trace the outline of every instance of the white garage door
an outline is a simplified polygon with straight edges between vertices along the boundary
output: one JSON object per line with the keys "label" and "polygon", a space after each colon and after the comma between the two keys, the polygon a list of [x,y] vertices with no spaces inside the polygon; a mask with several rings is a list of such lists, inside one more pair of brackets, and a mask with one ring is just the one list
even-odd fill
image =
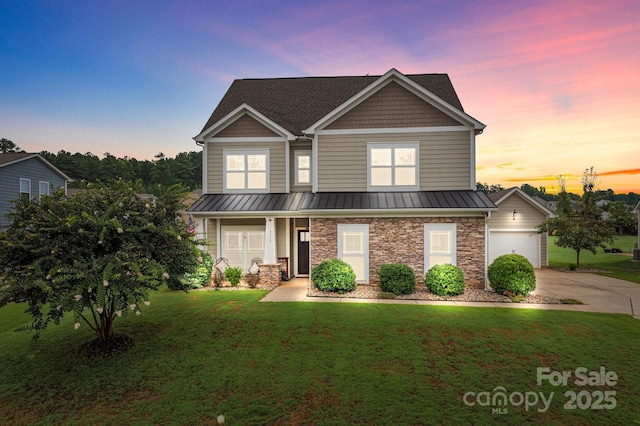
{"label": "white garage door", "polygon": [[540,268],[539,253],[539,234],[532,232],[491,232],[489,240],[489,266],[495,258],[501,255],[514,253],[522,255],[530,261],[534,268]]}

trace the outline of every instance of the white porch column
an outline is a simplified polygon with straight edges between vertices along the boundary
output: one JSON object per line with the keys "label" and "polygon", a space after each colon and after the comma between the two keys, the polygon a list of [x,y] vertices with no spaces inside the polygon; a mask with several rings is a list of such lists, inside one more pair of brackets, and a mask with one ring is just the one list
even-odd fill
{"label": "white porch column", "polygon": [[263,262],[265,264],[276,264],[276,241],[275,218],[266,218],[265,238],[265,242]]}

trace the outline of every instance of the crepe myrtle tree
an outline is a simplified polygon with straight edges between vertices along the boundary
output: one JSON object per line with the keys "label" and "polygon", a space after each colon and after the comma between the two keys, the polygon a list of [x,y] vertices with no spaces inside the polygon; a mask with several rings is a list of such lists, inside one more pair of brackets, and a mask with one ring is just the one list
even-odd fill
{"label": "crepe myrtle tree", "polygon": [[35,331],[34,338],[52,322],[58,324],[66,312],[74,314],[76,329],[86,323],[96,334],[99,341],[107,342],[113,337],[114,323],[118,317],[133,313],[139,315],[145,305],[150,305],[148,295],[150,290],[156,290],[165,281],[196,269],[199,254],[193,237],[188,233],[186,225],[179,215],[185,190],[177,186],[170,187],[152,199],[138,197],[129,182],[117,181],[109,185],[98,183],[68,199],[62,190],[51,196],[43,196],[41,200],[18,200],[9,216],[9,223],[0,235],[0,307],[14,301],[27,303],[27,312],[33,317],[33,323],[25,328]]}

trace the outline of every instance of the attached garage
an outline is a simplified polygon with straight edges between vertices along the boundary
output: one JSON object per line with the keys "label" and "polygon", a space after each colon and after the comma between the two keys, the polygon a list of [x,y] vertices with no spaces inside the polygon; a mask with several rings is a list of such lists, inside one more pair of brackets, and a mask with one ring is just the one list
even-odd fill
{"label": "attached garage", "polygon": [[492,212],[488,221],[487,256],[487,265],[491,264],[495,258],[501,255],[514,253],[525,256],[535,268],[548,267],[548,238],[546,233],[538,234],[538,226],[544,221],[554,215],[548,209],[518,188],[511,189],[488,195],[498,208],[498,212]]}
{"label": "attached garage", "polygon": [[489,240],[489,255],[488,264],[492,263],[494,259],[501,255],[514,253],[519,254],[527,258],[535,268],[541,267],[540,236],[539,234],[526,231],[516,232],[511,231],[503,232],[497,231],[490,231]]}

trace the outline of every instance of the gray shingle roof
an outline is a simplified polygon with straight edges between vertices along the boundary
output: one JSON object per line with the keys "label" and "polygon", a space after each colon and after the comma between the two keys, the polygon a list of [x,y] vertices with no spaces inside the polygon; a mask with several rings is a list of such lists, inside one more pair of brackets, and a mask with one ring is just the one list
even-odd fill
{"label": "gray shingle roof", "polygon": [[[289,78],[241,79],[234,81],[204,126],[204,131],[244,103],[257,110],[295,135],[301,135],[303,130],[307,128],[378,79],[381,76],[345,76],[343,77],[311,77]],[[460,101],[447,74],[414,74],[407,77],[453,106],[463,111]]]}
{"label": "gray shingle roof", "polygon": [[0,165],[11,163],[15,161],[30,157],[37,155],[38,154],[32,153],[20,152],[22,153],[0,153]]}
{"label": "gray shingle roof", "polygon": [[495,205],[482,191],[424,191],[402,192],[338,192],[304,193],[236,194],[205,194],[189,208],[188,212],[193,213],[218,212],[235,212],[239,213],[256,212],[307,212],[311,214],[315,211],[348,211],[393,210],[412,209],[481,210],[496,209]]}

